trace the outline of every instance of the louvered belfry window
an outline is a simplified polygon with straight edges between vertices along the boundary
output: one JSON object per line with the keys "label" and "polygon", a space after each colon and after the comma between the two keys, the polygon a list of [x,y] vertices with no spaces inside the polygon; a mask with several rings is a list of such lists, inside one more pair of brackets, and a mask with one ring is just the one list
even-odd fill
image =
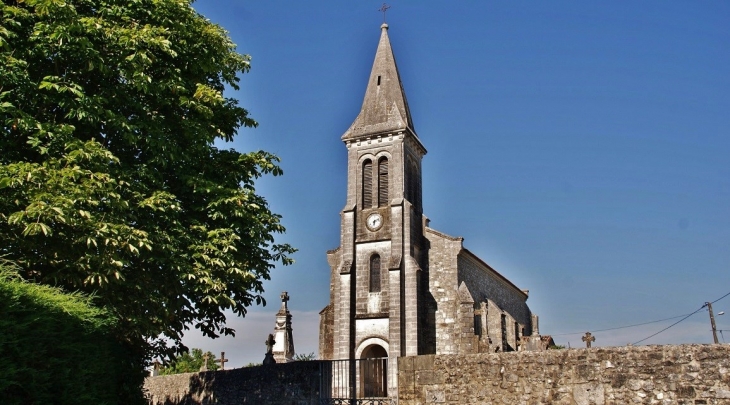
{"label": "louvered belfry window", "polygon": [[388,203],[388,191],[389,185],[388,166],[388,162],[387,158],[383,157],[378,162],[378,206],[386,206]]}
{"label": "louvered belfry window", "polygon": [[380,257],[377,253],[370,257],[369,286],[369,292],[381,292],[381,262]]}
{"label": "louvered belfry window", "polygon": [[370,160],[366,160],[363,164],[362,173],[362,197],[363,209],[371,208],[373,206],[372,189],[373,182],[372,181],[372,163]]}

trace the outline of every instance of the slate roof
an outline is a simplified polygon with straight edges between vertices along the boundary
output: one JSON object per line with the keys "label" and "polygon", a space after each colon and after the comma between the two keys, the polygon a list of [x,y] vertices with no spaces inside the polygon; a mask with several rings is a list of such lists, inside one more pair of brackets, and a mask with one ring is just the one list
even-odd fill
{"label": "slate roof", "polygon": [[384,23],[381,27],[381,36],[379,42],[361,110],[356,119],[342,137],[343,141],[355,139],[370,135],[400,131],[409,128],[415,134],[413,123],[389,39],[388,34],[388,25]]}

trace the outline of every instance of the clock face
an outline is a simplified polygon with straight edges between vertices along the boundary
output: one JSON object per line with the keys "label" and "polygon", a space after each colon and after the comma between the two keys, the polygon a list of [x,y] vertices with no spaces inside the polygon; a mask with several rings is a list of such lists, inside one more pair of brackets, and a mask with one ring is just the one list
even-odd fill
{"label": "clock face", "polygon": [[382,218],[380,214],[376,213],[373,213],[368,216],[366,220],[366,227],[372,231],[378,230],[382,225]]}

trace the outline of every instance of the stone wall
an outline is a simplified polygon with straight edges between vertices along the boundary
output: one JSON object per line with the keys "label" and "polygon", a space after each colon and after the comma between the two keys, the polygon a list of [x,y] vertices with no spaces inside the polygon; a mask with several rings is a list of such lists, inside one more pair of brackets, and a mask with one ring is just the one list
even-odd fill
{"label": "stone wall", "polygon": [[218,405],[259,404],[282,405],[318,405],[320,382],[320,361],[304,361],[236,369],[151,377],[147,378],[144,387],[151,405],[197,405],[214,403]]}
{"label": "stone wall", "polygon": [[333,358],[334,317],[334,307],[332,303],[330,303],[320,312],[319,337],[318,358],[324,360],[328,360]]}
{"label": "stone wall", "polygon": [[[423,354],[433,353],[442,354],[466,354],[465,347],[472,352],[505,351],[516,350],[521,336],[531,334],[531,313],[526,303],[527,294],[519,289],[468,250],[463,247],[463,239],[449,236],[427,227],[426,237],[429,243],[427,268],[428,274],[428,294],[421,294],[421,304],[428,304],[426,308],[419,308],[429,327],[435,328],[434,345],[423,345],[434,350],[419,350]],[[465,313],[458,291],[462,282],[466,285],[472,298],[472,304],[478,311],[469,315]],[[464,335],[467,329],[471,329],[478,337]],[[504,340],[501,321],[504,316]],[[467,319],[470,326],[461,322]],[[476,324],[479,330],[473,330]]]}
{"label": "stone wall", "polygon": [[[526,328],[525,335],[531,335],[530,320],[531,313],[526,303],[527,295],[513,285],[502,276],[467,249],[459,251],[458,260],[458,283],[465,282],[476,302],[483,302],[489,299],[506,312],[522,326]],[[508,329],[508,333],[513,333],[514,325]]]}
{"label": "stone wall", "polygon": [[455,340],[456,332],[456,319],[458,304],[458,297],[457,256],[462,247],[463,239],[450,237],[431,228],[427,228],[425,235],[429,242],[428,259],[429,289],[434,308],[430,309],[433,313],[432,327],[435,328],[435,334],[432,338],[435,342],[435,353],[452,354],[458,353],[458,346]]}
{"label": "stone wall", "polygon": [[[675,345],[552,350],[540,352],[520,352],[468,355],[431,355],[398,358],[398,405],[419,404],[532,404],[603,405],[637,404],[680,405],[730,405],[730,344],[711,345]],[[147,378],[145,388],[152,405],[252,404],[313,405],[319,402],[320,374],[320,361],[308,361],[212,372],[182,374]]]}
{"label": "stone wall", "polygon": [[691,404],[724,405],[730,404],[730,344],[712,345],[679,345],[550,350],[542,352],[522,352],[469,355],[432,355],[401,358],[398,365],[399,405],[422,404],[562,404],[570,405],[669,404],[687,405]]}

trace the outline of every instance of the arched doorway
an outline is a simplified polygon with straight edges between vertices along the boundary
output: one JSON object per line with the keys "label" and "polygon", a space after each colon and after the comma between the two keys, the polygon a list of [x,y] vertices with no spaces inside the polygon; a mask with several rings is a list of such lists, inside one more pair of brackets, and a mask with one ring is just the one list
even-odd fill
{"label": "arched doorway", "polygon": [[366,347],[362,352],[359,363],[360,387],[360,396],[365,398],[372,397],[387,397],[387,373],[388,353],[381,345],[373,344]]}

